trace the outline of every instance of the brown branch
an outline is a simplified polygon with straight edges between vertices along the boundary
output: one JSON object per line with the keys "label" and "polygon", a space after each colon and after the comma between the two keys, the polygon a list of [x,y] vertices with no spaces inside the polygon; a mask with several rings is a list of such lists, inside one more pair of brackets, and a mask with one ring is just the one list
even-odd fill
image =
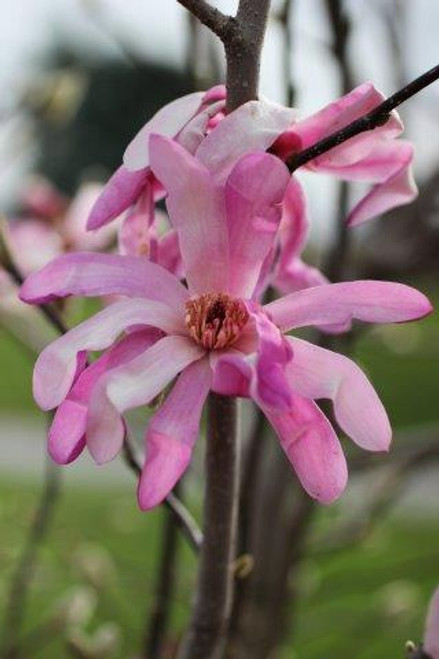
{"label": "brown branch", "polygon": [[204,0],[176,0],[203,24],[219,37],[223,41],[229,32],[230,26],[233,21],[232,17],[227,16]]}
{"label": "brown branch", "polygon": [[[203,543],[203,535],[195,520],[189,511],[179,499],[171,492],[163,503],[169,510],[175,522],[180,529],[192,548],[198,553]],[[136,476],[140,476],[142,468],[139,460],[135,454],[133,449],[127,437],[123,447],[123,456],[126,463]]]}
{"label": "brown branch", "polygon": [[232,567],[235,549],[237,518],[239,459],[239,442],[237,436],[237,401],[233,398],[210,393],[208,405],[208,432],[206,454],[206,485],[204,511],[204,540],[201,551],[199,574],[193,616],[185,639],[178,655],[178,659],[212,659],[218,656],[226,638],[232,601],[233,574]]}
{"label": "brown branch", "polygon": [[391,111],[439,79],[439,65],[437,65],[385,100],[370,112],[304,150],[293,154],[285,162],[292,173],[304,165],[357,135],[383,125],[388,121]]}
{"label": "brown branch", "polygon": [[1,654],[1,659],[19,659],[23,656],[21,646],[20,635],[31,583],[39,550],[48,530],[60,492],[60,473],[58,468],[48,457],[44,482],[40,500],[37,506],[33,520],[28,532],[20,559],[12,578],[9,593],[6,599],[6,603],[3,636],[4,643]]}
{"label": "brown branch", "polygon": [[[326,0],[326,8],[332,33],[332,52],[337,62],[340,74],[342,95],[347,94],[354,85],[354,77],[348,50],[351,28],[351,23],[348,15],[345,10],[342,0]],[[350,186],[348,181],[340,181],[338,185],[337,215],[336,217],[335,238],[327,257],[327,263],[323,270],[330,281],[339,281],[344,277],[349,253],[351,233],[345,221],[348,209]]]}

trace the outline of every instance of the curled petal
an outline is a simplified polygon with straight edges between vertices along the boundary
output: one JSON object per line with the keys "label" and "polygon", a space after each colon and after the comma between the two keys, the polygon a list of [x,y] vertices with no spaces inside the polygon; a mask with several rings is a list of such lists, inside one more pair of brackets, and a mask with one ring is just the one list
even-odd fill
{"label": "curled petal", "polygon": [[257,101],[250,101],[229,114],[215,127],[203,141],[196,152],[196,156],[211,172],[218,183],[224,183],[235,165],[241,157],[250,152],[265,151],[272,145],[280,134],[288,129],[295,119],[297,115],[296,111],[261,99]]}
{"label": "curled petal", "polygon": [[205,138],[207,133],[210,121],[225,109],[225,98],[207,106],[198,113],[180,132],[177,139],[178,143],[184,147],[189,153],[194,153]]}
{"label": "curled petal", "polygon": [[88,403],[92,390],[101,376],[110,369],[127,362],[152,345],[160,336],[159,332],[152,330],[145,330],[138,332],[134,332],[125,337],[82,372],[75,382],[67,397],[58,408],[55,415],[49,431],[48,451],[53,460],[59,464],[68,464],[78,457],[85,445],[85,435]]}
{"label": "curled petal", "polygon": [[333,401],[336,420],[342,429],[362,448],[373,451],[385,451],[389,448],[392,432],[386,412],[378,396],[366,376],[354,362],[343,356],[296,338],[290,338],[294,357],[288,368],[288,377],[291,388],[305,398],[314,399],[329,399]]}
{"label": "curled petal", "polygon": [[439,587],[435,592],[431,601],[427,617],[424,639],[424,650],[433,659],[439,659]]}
{"label": "curled petal", "polygon": [[269,154],[260,153],[246,156],[238,162],[227,181],[225,188],[225,192],[229,241],[230,267],[229,292],[233,295],[250,298],[255,288],[263,264],[272,247],[281,217],[281,202],[290,178],[288,170],[280,160]]}
{"label": "curled petal", "polygon": [[71,295],[91,297],[106,295],[123,295],[129,297],[140,297],[163,302],[180,310],[188,298],[187,289],[169,272],[144,258],[85,252],[62,255],[37,272],[27,278],[20,291],[20,297],[23,301],[34,304],[40,304]]}
{"label": "curled petal", "polygon": [[[315,114],[297,123],[293,129],[296,150],[297,148],[297,138],[300,138],[300,148],[304,149],[346,126],[375,108],[384,100],[384,96],[370,83],[364,83],[338,100],[330,104]],[[396,111],[393,111],[385,124],[367,132],[362,133],[334,148],[307,164],[306,168],[318,171],[320,167],[348,166],[357,162],[370,153],[380,141],[392,139],[398,136],[403,130],[403,125]]]}
{"label": "curled petal", "polygon": [[217,393],[228,396],[243,397],[247,398],[250,397],[251,385],[255,378],[254,369],[254,360],[240,352],[231,350],[217,358],[211,358],[213,373],[212,389]]}
{"label": "curled petal", "polygon": [[286,376],[286,366],[291,361],[293,353],[289,343],[283,336],[278,329],[268,318],[264,313],[258,312],[251,313],[258,337],[258,343],[255,368],[256,376],[256,397],[262,401],[264,405],[278,409],[288,409],[291,404],[291,389]]}
{"label": "curled petal", "polygon": [[134,172],[129,171],[122,165],[113,175],[109,180],[92,208],[87,224],[87,229],[92,230],[97,229],[113,220],[138,200],[150,173],[148,169],[144,169]]}
{"label": "curled petal", "polygon": [[346,486],[348,477],[346,461],[339,441],[331,425],[316,404],[297,395],[294,395],[290,409],[283,411],[262,407],[265,414],[278,435],[281,445],[292,465],[302,485],[311,497],[323,504],[331,503],[341,496]]}
{"label": "curled petal", "polygon": [[325,285],[303,290],[286,296],[266,305],[264,309],[272,318],[275,324],[285,332],[295,328],[314,325],[346,324],[354,319],[366,322],[381,323],[403,322],[423,317],[431,312],[432,307],[428,299],[417,290],[399,283],[366,280]]}
{"label": "curled petal", "polygon": [[227,290],[228,274],[228,241],[224,202],[222,191],[214,183],[209,173],[201,163],[175,142],[159,135],[152,135],[150,139],[150,154],[152,170],[168,192],[167,206],[172,224],[177,232],[186,275],[191,291],[198,293],[208,293]]}
{"label": "curled petal", "polygon": [[394,144],[397,152],[397,158],[388,168],[387,173],[381,182],[376,184],[369,192],[354,208],[350,213],[347,220],[349,226],[356,226],[368,220],[384,213],[396,207],[410,203],[417,196],[418,191],[410,165],[413,159],[413,145],[401,141]]}
{"label": "curled petal", "polygon": [[121,415],[124,411],[147,404],[164,389],[171,380],[193,362],[201,358],[204,353],[193,341],[181,336],[166,336],[146,351],[126,364],[112,370],[97,383],[90,401],[87,425],[87,446],[96,462],[103,463],[113,459],[120,449],[123,442],[124,432],[124,425]]}
{"label": "curled petal", "polygon": [[154,133],[160,134],[171,138],[176,136],[180,131],[197,112],[203,102],[204,92],[195,92],[177,99],[166,105],[157,112],[143,127],[137,134],[128,146],[124,155],[124,164],[127,169],[131,171],[141,170],[149,166],[149,158],[148,143],[150,135]]}
{"label": "curled petal", "polygon": [[79,325],[49,345],[40,355],[35,366],[33,383],[35,400],[42,409],[48,410],[58,406],[68,394],[76,373],[78,352],[103,350],[112,345],[122,331],[131,327],[144,325],[155,327],[166,332],[185,331],[182,318],[165,305],[158,302],[148,302],[142,299],[133,299],[115,303]]}
{"label": "curled petal", "polygon": [[140,507],[145,511],[159,504],[170,492],[186,470],[192,454],[192,450],[198,436],[202,410],[211,385],[211,369],[208,359],[202,359],[187,367],[181,375],[163,404],[149,422],[145,440],[146,446],[146,459],[139,484],[138,497]]}
{"label": "curled petal", "polygon": [[316,286],[329,282],[318,269],[304,264],[300,257],[307,239],[309,227],[309,222],[306,198],[302,186],[293,176],[288,184],[283,201],[282,219],[279,232],[279,256],[272,281],[272,285],[278,289],[284,294],[310,287]]}

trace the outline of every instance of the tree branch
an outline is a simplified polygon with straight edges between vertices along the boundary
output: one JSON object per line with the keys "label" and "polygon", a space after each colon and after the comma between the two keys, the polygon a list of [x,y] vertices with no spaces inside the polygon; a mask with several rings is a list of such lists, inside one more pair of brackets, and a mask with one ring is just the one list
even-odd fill
{"label": "tree branch", "polygon": [[226,37],[233,19],[212,6],[204,0],[176,0],[203,24],[219,37],[223,41]]}
{"label": "tree branch", "polygon": [[289,169],[292,173],[302,166],[352,138],[362,133],[383,125],[388,121],[391,111],[428,86],[439,79],[439,65],[437,65],[388,98],[374,109],[362,117],[358,118],[347,126],[335,132],[311,146],[298,153],[294,153],[287,159],[286,163]]}
{"label": "tree branch", "polygon": [[239,470],[239,443],[237,435],[238,416],[236,399],[211,393],[208,405],[208,432],[206,454],[206,486],[204,510],[204,541],[202,547],[195,605],[192,619],[185,639],[178,655],[178,659],[213,659],[218,656],[226,638],[232,602],[233,584],[233,573],[232,566],[236,542]]}

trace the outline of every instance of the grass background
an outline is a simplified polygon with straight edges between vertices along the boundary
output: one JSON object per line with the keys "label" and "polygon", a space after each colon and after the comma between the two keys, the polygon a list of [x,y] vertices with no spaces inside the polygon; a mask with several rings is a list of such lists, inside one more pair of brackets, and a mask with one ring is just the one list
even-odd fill
{"label": "grass background", "polygon": [[[396,659],[404,656],[404,642],[409,638],[420,639],[428,599],[439,578],[439,520],[429,517],[427,500],[425,514],[413,520],[402,516],[386,518],[362,544],[336,553],[327,552],[319,543],[317,531],[301,573],[301,601],[294,624],[295,636],[289,639],[279,653],[279,659]],[[42,550],[33,583],[25,624],[26,634],[51,619],[60,608],[60,599],[71,596],[72,590],[82,589],[96,604],[82,628],[84,634],[91,635],[104,624],[113,623],[120,633],[120,648],[104,656],[124,659],[135,656],[142,638],[156,571],[160,539],[161,510],[146,514],[138,513],[131,476],[127,476],[126,486],[110,484],[106,490],[67,480],[50,535]],[[363,335],[358,342],[356,357],[376,385],[396,429],[439,421],[438,397],[439,319],[434,315],[418,324],[377,328]],[[36,504],[40,483],[2,471],[0,489],[0,605],[3,612],[8,583]],[[32,415],[35,411],[31,395],[31,363],[11,338],[4,334],[0,338],[1,387],[0,414]],[[172,637],[176,640],[184,625],[193,591],[194,559],[182,541],[180,559],[182,563],[172,621]],[[39,651],[36,644],[31,655],[38,659],[60,659],[67,655],[60,632],[49,635]],[[316,530],[324,526],[335,512],[321,509]]]}

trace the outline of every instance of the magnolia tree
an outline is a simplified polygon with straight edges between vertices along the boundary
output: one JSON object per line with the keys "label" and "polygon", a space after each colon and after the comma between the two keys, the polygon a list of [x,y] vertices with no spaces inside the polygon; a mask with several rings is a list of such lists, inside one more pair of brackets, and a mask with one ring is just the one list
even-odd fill
{"label": "magnolia tree", "polygon": [[[412,176],[413,145],[400,137],[404,127],[395,109],[439,77],[437,66],[387,99],[369,82],[349,90],[349,75],[345,74],[345,95],[309,117],[258,96],[260,58],[270,7],[270,0],[239,0],[236,16],[226,16],[203,0],[178,0],[225,45],[226,83],[179,98],[156,112],[127,147],[122,164],[99,194],[81,192],[72,207],[46,189],[47,212],[63,218],[51,223],[30,219],[13,225],[4,262],[4,278],[9,297],[20,284],[19,301],[42,309],[60,335],[39,353],[32,381],[37,406],[53,415],[48,434],[48,452],[55,463],[66,466],[86,450],[99,465],[122,453],[138,477],[137,503],[144,512],[166,503],[172,527],[180,528],[199,557],[197,583],[188,628],[175,655],[180,659],[269,657],[280,635],[267,634],[267,626],[277,629],[287,601],[280,595],[272,609],[255,609],[251,586],[234,578],[240,570],[263,583],[268,567],[251,530],[261,510],[252,501],[264,496],[260,454],[266,419],[302,489],[288,532],[301,535],[314,501],[327,506],[342,496],[348,480],[348,464],[336,432],[343,433],[365,451],[388,452],[393,434],[388,416],[370,380],[353,360],[330,348],[351,332],[353,321],[376,324],[415,321],[431,313],[432,307],[424,293],[402,283],[374,280],[338,281],[348,232],[389,210],[411,202],[418,192]],[[302,261],[309,226],[307,198],[296,171],[329,175],[342,182],[360,181],[370,187],[361,199],[343,214],[332,270],[325,274]],[[175,491],[191,460],[204,409],[206,413],[205,491],[201,531]],[[73,328],[64,326],[62,301],[69,297],[102,297],[102,310]],[[428,617],[423,645],[407,644],[410,658],[439,659],[438,597],[436,593]],[[143,456],[134,451],[125,413],[160,400],[146,426]],[[251,400],[257,410],[255,435],[245,444],[244,465],[240,464],[239,408],[242,397]],[[26,237],[44,244],[44,263],[27,264],[18,242]],[[163,615],[143,656],[161,657]],[[173,551],[163,556],[162,585],[166,588]],[[329,3],[334,20],[345,20],[338,3]],[[5,657],[20,657],[15,637]],[[303,328],[315,328],[311,341],[296,333]],[[278,575],[286,583],[291,556]],[[337,31],[339,51],[343,57],[343,32]],[[118,248],[111,239],[119,228]],[[286,585],[273,580],[281,594]],[[266,533],[264,517],[258,526]]]}

